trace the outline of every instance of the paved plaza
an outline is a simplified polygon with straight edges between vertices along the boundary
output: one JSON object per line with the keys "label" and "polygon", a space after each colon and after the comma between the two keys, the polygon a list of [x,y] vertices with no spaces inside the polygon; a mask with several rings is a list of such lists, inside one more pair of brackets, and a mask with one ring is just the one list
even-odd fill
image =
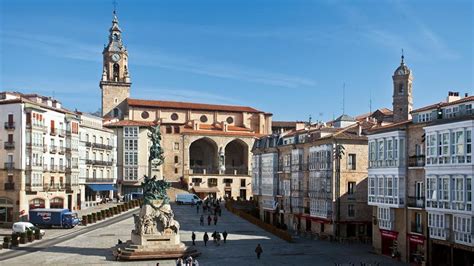
{"label": "paved plaza", "polygon": [[[173,205],[176,217],[181,224],[181,238],[187,245],[191,245],[191,231],[195,232],[197,236],[197,248],[202,254],[198,258],[200,265],[333,265],[339,263],[360,265],[361,262],[384,265],[400,265],[390,258],[373,254],[369,245],[353,244],[342,244],[315,240],[297,239],[295,243],[289,243],[274,236],[223,209],[222,215],[216,226],[212,225],[199,226],[199,220],[200,214],[196,214],[196,207]],[[114,221],[105,221],[95,225],[70,230],[62,230],[64,236],[60,236],[60,230],[56,228],[55,235],[56,243],[52,242],[48,247],[36,246],[43,241],[34,242],[35,245],[21,247],[18,249],[26,251],[14,257],[4,260],[12,251],[2,250],[0,254],[0,265],[40,265],[91,264],[154,265],[158,262],[162,265],[175,265],[175,261],[150,261],[128,262],[116,262],[111,252],[111,248],[116,244],[119,238],[124,241],[130,239],[130,232],[134,226],[132,215],[136,210],[129,212],[122,217],[114,217]],[[202,238],[205,231],[210,234],[215,230],[222,233],[225,229],[229,234],[227,243],[216,246],[211,240],[205,248]],[[257,260],[254,250],[259,242],[262,246],[264,251],[261,259]]]}

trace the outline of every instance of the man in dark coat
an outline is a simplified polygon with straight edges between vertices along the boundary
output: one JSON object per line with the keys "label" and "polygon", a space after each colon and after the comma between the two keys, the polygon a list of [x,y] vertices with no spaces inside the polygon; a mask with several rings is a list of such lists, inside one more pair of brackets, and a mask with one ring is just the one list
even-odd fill
{"label": "man in dark coat", "polygon": [[212,219],[210,215],[209,214],[207,220],[208,218],[208,226],[212,225],[211,224]]}
{"label": "man in dark coat", "polygon": [[195,242],[196,236],[194,232],[192,232],[192,242],[194,246],[195,244]]}
{"label": "man in dark coat", "polygon": [[263,250],[260,244],[258,244],[255,250],[256,254],[257,254],[257,258],[260,259],[260,257],[263,252]]}
{"label": "man in dark coat", "polygon": [[223,233],[223,237],[224,243],[226,243],[226,239],[228,234],[225,230]]}
{"label": "man in dark coat", "polygon": [[216,214],[214,217],[214,226],[215,224],[216,226],[217,222],[218,219]]}
{"label": "man in dark coat", "polygon": [[209,239],[209,237],[206,231],[203,237],[203,240],[205,244],[206,247],[207,245],[207,243]]}

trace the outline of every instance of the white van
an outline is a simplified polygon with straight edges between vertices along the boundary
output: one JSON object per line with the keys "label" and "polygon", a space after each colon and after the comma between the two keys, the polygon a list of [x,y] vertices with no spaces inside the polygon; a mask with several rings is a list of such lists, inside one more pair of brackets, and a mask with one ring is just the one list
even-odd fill
{"label": "white van", "polygon": [[202,201],[197,195],[193,194],[177,194],[176,197],[176,203],[180,205],[181,204],[192,204],[201,203]]}
{"label": "white van", "polygon": [[[12,229],[14,233],[23,233],[27,231],[27,230],[31,230],[34,232],[35,229],[38,229],[32,223],[28,222],[17,222],[13,224]],[[45,233],[45,231],[40,229],[40,233],[43,237]]]}

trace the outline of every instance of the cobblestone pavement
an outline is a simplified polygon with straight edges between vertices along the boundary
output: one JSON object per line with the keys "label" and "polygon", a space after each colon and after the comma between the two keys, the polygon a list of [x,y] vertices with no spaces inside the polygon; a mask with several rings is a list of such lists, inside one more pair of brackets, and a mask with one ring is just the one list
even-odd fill
{"label": "cobblestone pavement", "polygon": [[[294,243],[288,243],[247,222],[223,209],[222,215],[218,221],[217,226],[199,225],[200,214],[196,214],[196,207],[180,206],[172,205],[175,215],[181,225],[181,240],[191,246],[191,231],[195,232],[197,236],[196,246],[202,254],[198,258],[200,265],[332,265],[339,263],[360,265],[361,262],[384,265],[402,265],[390,258],[373,254],[370,246],[358,244],[342,244],[325,241],[299,239]],[[130,239],[130,233],[133,227],[133,219],[129,213],[129,218],[119,222],[101,227],[99,229],[81,234],[71,239],[56,244],[47,248],[33,248],[29,250],[35,252],[9,259],[1,262],[7,265],[47,264],[52,265],[79,264],[89,264],[156,265],[157,261],[121,262],[115,262],[110,250],[116,243],[118,239],[125,240]],[[219,232],[226,230],[229,234],[226,244],[216,246],[211,240],[205,248],[202,238],[204,232],[211,233],[215,230]],[[263,246],[263,253],[261,259],[257,260],[254,250],[258,242]],[[158,261],[162,265],[175,265],[174,261]]]}

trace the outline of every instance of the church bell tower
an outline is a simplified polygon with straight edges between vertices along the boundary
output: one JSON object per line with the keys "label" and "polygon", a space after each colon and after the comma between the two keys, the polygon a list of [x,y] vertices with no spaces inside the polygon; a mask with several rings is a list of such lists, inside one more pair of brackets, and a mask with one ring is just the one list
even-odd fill
{"label": "church bell tower", "polygon": [[104,46],[103,55],[103,70],[100,85],[102,93],[102,101],[101,105],[103,117],[114,117],[121,118],[125,109],[125,102],[128,97],[130,97],[130,90],[131,82],[128,67],[128,52],[122,41],[122,35],[115,9],[113,15],[112,25],[109,31],[109,37],[108,44]]}
{"label": "church bell tower", "polygon": [[411,119],[411,112],[413,109],[413,101],[412,88],[413,76],[411,70],[405,65],[404,61],[404,57],[403,53],[402,53],[400,66],[396,69],[392,77],[393,81],[393,122],[399,122]]}

